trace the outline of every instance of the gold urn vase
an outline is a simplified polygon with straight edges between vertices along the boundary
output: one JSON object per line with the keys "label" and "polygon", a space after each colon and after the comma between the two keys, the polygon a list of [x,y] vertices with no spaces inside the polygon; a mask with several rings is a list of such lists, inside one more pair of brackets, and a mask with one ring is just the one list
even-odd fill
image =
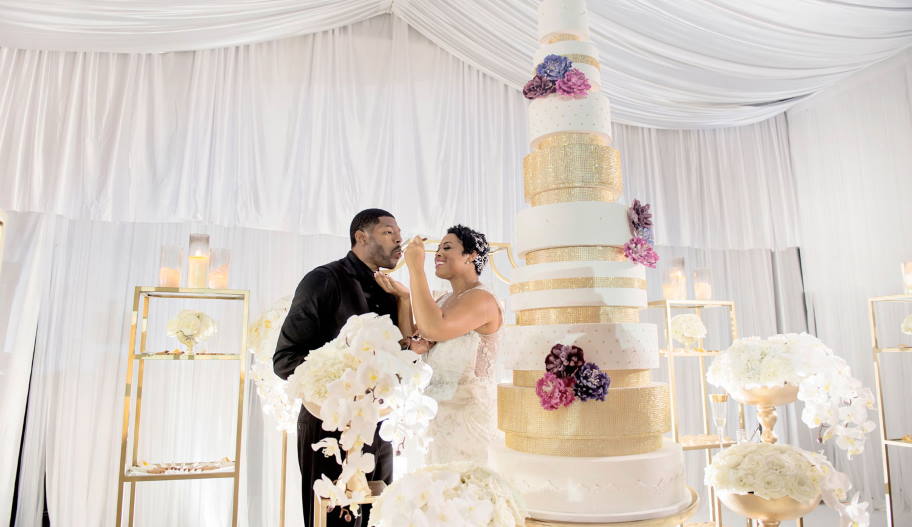
{"label": "gold urn vase", "polygon": [[781,521],[793,520],[806,515],[816,508],[820,501],[820,496],[808,503],[802,503],[790,497],[785,497],[773,500],[767,499],[751,494],[721,493],[719,499],[730,509],[745,516],[759,521],[761,527],[778,527]]}
{"label": "gold urn vase", "polygon": [[740,403],[757,407],[758,418],[762,427],[761,441],[768,443],[776,443],[778,439],[774,432],[774,427],[777,421],[776,406],[792,403],[797,399],[798,387],[790,384],[783,384],[778,386],[743,389],[731,392],[732,397]]}

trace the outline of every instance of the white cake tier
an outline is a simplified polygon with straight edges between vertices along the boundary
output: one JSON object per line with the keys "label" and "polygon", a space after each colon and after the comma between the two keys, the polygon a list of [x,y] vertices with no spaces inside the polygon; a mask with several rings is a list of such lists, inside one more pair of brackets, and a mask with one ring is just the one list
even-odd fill
{"label": "white cake tier", "polygon": [[593,133],[601,135],[610,145],[612,136],[611,113],[609,99],[597,90],[590,90],[584,98],[572,98],[554,94],[532,100],[528,108],[528,137],[531,148],[535,148],[539,140],[553,134],[565,132]]}
{"label": "white cake tier", "polygon": [[588,14],[585,0],[543,0],[539,6],[538,13],[538,39],[543,42],[552,36],[564,34],[574,35],[581,40],[588,40],[589,34]]}
{"label": "white cake tier", "polygon": [[541,45],[533,58],[533,73],[546,56],[553,54],[568,57],[572,62],[574,67],[584,73],[593,87],[593,91],[598,91],[601,84],[600,70],[598,66],[599,56],[597,47],[592,42],[570,40]]}
{"label": "white cake tier", "polygon": [[515,484],[527,503],[530,516],[537,520],[589,523],[605,523],[635,521],[671,516],[690,506],[691,497],[685,481],[683,452],[681,446],[666,440],[664,447],[651,453],[627,456],[605,457],[564,457],[529,454],[511,450],[500,444],[493,446],[489,456],[493,469],[506,476]]}
{"label": "white cake tier", "polygon": [[614,277],[639,279],[646,280],[645,266],[628,261],[617,262],[605,261],[571,261],[569,262],[555,262],[521,266],[514,270],[512,277],[512,283],[517,284],[534,281],[574,278],[601,277]]}
{"label": "white cake tier", "polygon": [[586,246],[610,246],[621,247],[632,238],[627,216],[628,205],[616,202],[570,202],[546,205],[524,209],[517,213],[515,247],[519,255],[523,256],[530,251],[559,247]]}
{"label": "white cake tier", "polygon": [[643,308],[647,307],[647,294],[644,289],[622,288],[582,288],[576,289],[543,290],[512,294],[509,299],[510,310],[519,311],[544,308],[580,307],[609,306]]}
{"label": "white cake tier", "polygon": [[554,344],[576,345],[582,349],[587,361],[597,363],[602,370],[630,370],[653,369],[659,367],[658,339],[656,324],[646,323],[626,323],[608,324],[591,323],[587,324],[565,324],[534,326],[511,326],[504,329],[502,348],[508,350],[509,356],[514,358],[511,364],[506,365],[507,369],[520,370],[540,370],[544,368],[544,361]]}

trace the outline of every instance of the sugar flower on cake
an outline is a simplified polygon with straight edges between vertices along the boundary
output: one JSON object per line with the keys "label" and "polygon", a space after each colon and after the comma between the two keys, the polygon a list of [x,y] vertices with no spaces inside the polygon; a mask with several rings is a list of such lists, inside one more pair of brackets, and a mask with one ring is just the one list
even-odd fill
{"label": "sugar flower on cake", "polygon": [[721,451],[705,469],[705,483],[713,486],[719,494],[751,494],[767,500],[790,498],[801,503],[809,504],[817,502],[821,499],[840,514],[840,527],[867,527],[869,523],[868,503],[858,503],[858,493],[849,502],[848,493],[852,486],[847,476],[837,471],[823,455],[802,450],[791,445],[747,442],[739,444]]}
{"label": "sugar flower on cake", "polygon": [[564,378],[573,376],[576,372],[584,363],[584,357],[582,349],[576,346],[559,344],[555,344],[545,360],[546,371],[554,374],[560,377]]}
{"label": "sugar flower on cake", "polygon": [[546,410],[554,410],[568,406],[573,403],[575,399],[574,386],[575,380],[573,376],[562,378],[549,372],[537,381],[536,386],[536,394],[539,398],[542,407]]}
{"label": "sugar flower on cake", "polygon": [[572,69],[572,62],[566,57],[554,54],[551,54],[546,56],[536,69],[536,73],[541,76],[556,81],[561,79]]}
{"label": "sugar flower on cake", "polygon": [[591,86],[585,74],[578,69],[572,68],[562,78],[556,81],[555,86],[558,94],[575,98],[580,98],[585,96],[591,88]]}
{"label": "sugar flower on cake", "polygon": [[169,321],[166,327],[167,335],[176,338],[191,350],[197,344],[215,334],[217,330],[217,326],[214,320],[203,312],[192,310],[181,310],[177,316]]}
{"label": "sugar flower on cake", "polygon": [[912,335],[912,313],[911,315],[906,316],[903,321],[901,325],[901,332],[908,335]]}
{"label": "sugar flower on cake", "polygon": [[527,82],[523,89],[523,95],[528,99],[534,99],[551,94],[556,92],[556,86],[554,81],[549,78],[539,75],[535,75],[532,79]]}
{"label": "sugar flower on cake", "polygon": [[[651,236],[653,226],[651,209],[651,205],[642,203],[636,198],[628,209],[628,220],[630,224],[631,233],[646,238]],[[650,236],[646,236],[646,233],[650,233]]]}
{"label": "sugar flower on cake", "polygon": [[494,471],[476,464],[462,462],[428,466],[399,478],[383,492],[372,507],[369,526],[373,527],[438,526],[512,527],[525,524],[526,511],[520,493],[504,478]]}
{"label": "sugar flower on cake", "polygon": [[581,401],[595,400],[604,401],[610,385],[610,379],[607,374],[601,372],[597,365],[591,362],[585,364],[577,370],[574,376],[574,395]]}
{"label": "sugar flower on cake", "polygon": [[632,262],[643,265],[650,268],[654,268],[659,259],[659,257],[647,239],[639,236],[635,236],[624,245],[624,255]]}

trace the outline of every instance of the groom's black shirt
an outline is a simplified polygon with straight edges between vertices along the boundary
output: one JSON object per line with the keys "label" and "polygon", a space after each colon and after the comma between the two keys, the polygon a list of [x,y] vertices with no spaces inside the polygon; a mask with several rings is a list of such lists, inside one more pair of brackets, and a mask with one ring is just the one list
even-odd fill
{"label": "groom's black shirt", "polygon": [[349,317],[372,312],[382,315],[390,315],[394,323],[397,323],[397,303],[394,296],[384,291],[375,281],[372,270],[350,251],[345,258],[316,268],[306,275],[297,287],[292,304],[282,327],[274,357],[274,372],[284,380],[293,373],[296,367],[302,363],[309,352],[322,346],[337,336]]}
{"label": "groom's black shirt", "polygon": [[[350,251],[345,258],[316,268],[306,275],[297,287],[293,301],[282,327],[273,360],[275,373],[284,380],[303,362],[309,351],[317,349],[337,336],[349,317],[370,312],[391,316],[393,322],[397,323],[397,303],[394,296],[383,291],[373,278],[373,271]],[[299,466],[302,474],[302,494],[303,514],[306,526],[312,526],[314,501],[312,488],[314,482],[324,475],[335,481],[340,474],[341,468],[332,457],[327,458],[320,452],[314,452],[311,445],[327,437],[339,438],[339,433],[324,431],[320,420],[302,408],[297,425]],[[376,468],[367,478],[392,483],[392,445],[381,440],[376,430],[373,443],[364,448],[364,452],[375,454]],[[329,514],[327,527],[359,527],[368,525],[370,506],[363,508],[363,515],[351,522],[345,521],[336,510]]]}

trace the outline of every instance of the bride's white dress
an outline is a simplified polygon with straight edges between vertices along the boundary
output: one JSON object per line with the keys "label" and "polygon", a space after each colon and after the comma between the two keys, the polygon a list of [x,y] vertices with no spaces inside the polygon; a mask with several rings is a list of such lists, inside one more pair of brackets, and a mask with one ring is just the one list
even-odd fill
{"label": "bride's white dress", "polygon": [[[425,355],[425,360],[433,369],[433,375],[426,394],[438,401],[438,413],[431,422],[427,432],[431,440],[426,461],[429,465],[457,461],[486,462],[488,447],[497,435],[496,383],[493,367],[498,345],[501,328],[494,333],[486,336],[474,331],[447,341],[439,342]],[[454,297],[449,292],[436,302],[442,308]],[[460,294],[477,289],[488,290],[483,286],[478,286]]]}

